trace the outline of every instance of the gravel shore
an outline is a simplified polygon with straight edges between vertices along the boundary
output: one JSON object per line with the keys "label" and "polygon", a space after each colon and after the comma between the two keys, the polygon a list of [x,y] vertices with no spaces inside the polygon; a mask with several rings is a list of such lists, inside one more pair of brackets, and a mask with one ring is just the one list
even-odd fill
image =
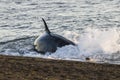
{"label": "gravel shore", "polygon": [[22,57],[10,56],[5,56],[1,55],[0,58],[0,80],[120,80],[120,65],[108,64],[101,64],[85,62],[72,61],[58,60],[45,59],[39,58]]}

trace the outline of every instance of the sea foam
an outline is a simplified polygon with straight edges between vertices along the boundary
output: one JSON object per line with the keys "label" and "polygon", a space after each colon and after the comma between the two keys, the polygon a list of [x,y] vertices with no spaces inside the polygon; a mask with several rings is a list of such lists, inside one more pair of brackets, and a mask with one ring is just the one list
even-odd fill
{"label": "sea foam", "polygon": [[[120,32],[115,28],[113,28],[105,30],[101,29],[102,30],[98,29],[88,28],[81,34],[78,34],[74,32],[68,31],[64,33],[65,37],[69,38],[70,39],[76,43],[78,45],[76,46],[69,45],[61,48],[57,48],[59,49],[54,53],[47,56],[50,58],[54,58],[70,60],[79,60],[84,61],[87,59],[85,58],[90,58],[91,61],[106,62],[104,61],[108,62],[108,60],[115,61],[115,60],[120,58],[120,53],[119,55],[120,49]],[[113,57],[114,55],[114,59]]]}
{"label": "sea foam", "polygon": [[[31,40],[29,39],[24,41],[24,40],[20,42],[21,41],[16,41],[16,45],[13,45],[14,42],[6,45],[4,45],[8,47],[3,49],[5,49],[3,53],[2,51],[0,54],[16,56],[20,56],[35,57],[45,58],[54,59],[70,60],[81,61],[88,61],[88,60],[92,62],[104,62],[116,64],[120,64],[120,30],[119,32],[118,28],[103,29],[91,28],[87,28],[81,33],[74,32],[70,31],[65,31],[61,34],[65,37],[76,43],[76,46],[71,45],[67,45],[61,48],[58,48],[56,52],[52,53],[48,53],[48,52],[44,55],[43,55],[32,50],[32,44],[28,44],[32,41],[35,42],[31,38]],[[14,48],[9,48],[9,46],[11,46]],[[24,45],[25,44],[27,45]]]}

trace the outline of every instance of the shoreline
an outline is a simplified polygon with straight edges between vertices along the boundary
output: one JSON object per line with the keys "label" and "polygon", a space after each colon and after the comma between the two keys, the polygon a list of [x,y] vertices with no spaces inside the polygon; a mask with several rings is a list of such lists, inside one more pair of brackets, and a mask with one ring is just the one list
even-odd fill
{"label": "shoreline", "polygon": [[0,55],[0,80],[34,80],[120,80],[120,65],[110,64],[106,63],[100,64],[96,63],[84,62],[77,61],[61,60],[46,59],[40,58],[27,57],[15,56],[8,56]]}

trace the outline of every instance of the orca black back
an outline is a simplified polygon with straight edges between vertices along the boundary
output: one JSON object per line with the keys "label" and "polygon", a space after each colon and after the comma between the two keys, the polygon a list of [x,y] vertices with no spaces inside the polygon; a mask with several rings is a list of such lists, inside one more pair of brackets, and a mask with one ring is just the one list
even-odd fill
{"label": "orca black back", "polygon": [[44,22],[45,30],[49,35],[51,33],[47,25],[46,21],[42,18],[43,22]]}
{"label": "orca black back", "polygon": [[52,53],[56,51],[57,49],[57,47],[62,47],[66,45],[74,45],[75,47],[75,43],[74,43],[71,41],[59,35],[51,33],[49,29],[48,28],[47,24],[43,18],[42,19],[44,23],[46,34],[43,35],[38,37],[34,42],[34,49],[38,52],[45,54],[47,52],[51,52]]}

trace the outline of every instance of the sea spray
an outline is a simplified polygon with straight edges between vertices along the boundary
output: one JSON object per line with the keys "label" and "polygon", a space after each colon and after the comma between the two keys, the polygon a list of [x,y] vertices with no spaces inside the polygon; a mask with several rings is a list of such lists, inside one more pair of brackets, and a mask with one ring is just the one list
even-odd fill
{"label": "sea spray", "polygon": [[[56,52],[54,53],[47,53],[44,55],[43,55],[32,50],[32,42],[34,42],[35,37],[28,38],[28,39],[26,38],[22,40],[13,40],[13,42],[11,41],[8,43],[4,44],[4,46],[1,46],[1,50],[0,54],[3,55],[21,56],[32,57],[37,57],[44,58],[55,59],[72,60],[81,61],[85,61],[89,59],[89,61],[96,62],[105,62],[115,64],[120,64],[120,43],[119,45],[120,39],[120,33],[118,29],[118,28],[101,29],[93,28],[86,28],[82,33],[78,33],[71,31],[65,31],[61,34],[65,37],[71,40],[76,43],[77,46],[68,45],[61,48],[58,48]],[[13,47],[8,47],[11,46]]]}
{"label": "sea spray", "polygon": [[[117,28],[111,28],[106,30],[102,29],[87,28],[87,30],[86,28],[82,34],[76,34],[78,33],[68,31],[65,33],[63,34],[67,37],[72,39],[71,40],[76,42],[77,46],[66,46],[61,48],[57,48],[59,49],[53,54],[49,55],[49,57],[60,58],[60,59],[75,60],[75,59],[78,60],[82,60],[82,61],[86,59],[86,58],[90,58],[92,61],[103,62],[107,62],[108,60],[108,59],[112,58],[113,55],[115,57],[112,59],[120,58],[120,56],[118,58],[119,53],[118,53],[120,50],[120,44],[118,44],[119,38],[120,40],[119,31],[117,31]],[[117,56],[114,55],[118,54],[117,55]]]}
{"label": "sea spray", "polygon": [[107,30],[93,29],[89,28],[85,30],[85,33],[81,34],[81,35],[79,39],[79,46],[81,51],[83,51],[83,53],[89,53],[102,52],[106,54],[110,54],[114,53],[118,51],[120,51],[120,44],[118,44],[118,42],[120,38],[119,34],[120,35],[119,33],[118,33],[116,28],[111,28]]}

